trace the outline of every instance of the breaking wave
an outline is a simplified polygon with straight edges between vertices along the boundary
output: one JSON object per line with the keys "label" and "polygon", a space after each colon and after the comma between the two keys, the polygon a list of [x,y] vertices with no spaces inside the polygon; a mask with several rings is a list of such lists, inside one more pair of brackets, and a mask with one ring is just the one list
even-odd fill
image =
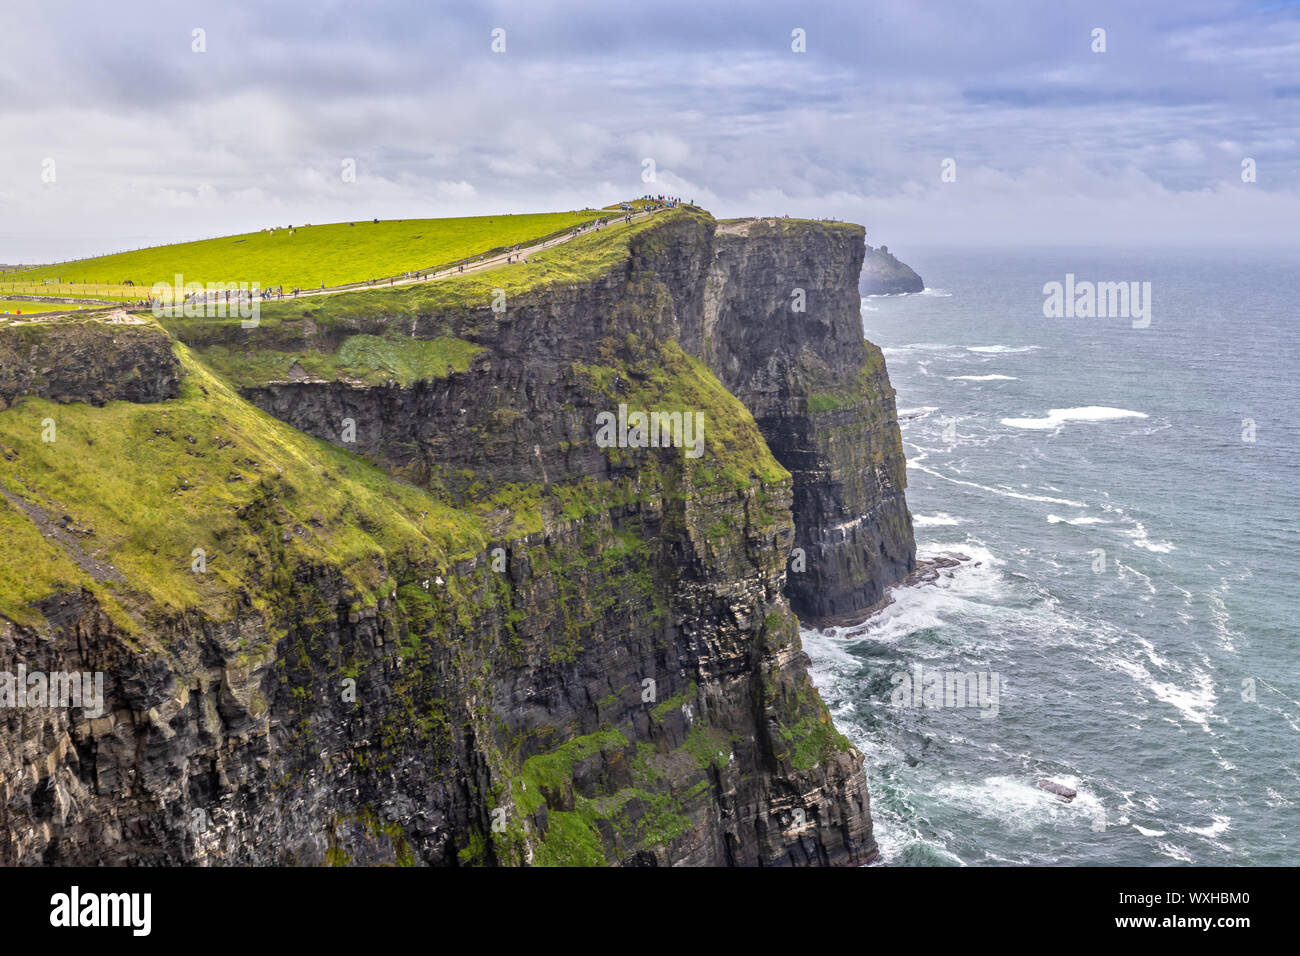
{"label": "breaking wave", "polygon": [[1096,422],[1130,418],[1149,418],[1146,413],[1102,406],[1085,406],[1073,408],[1049,409],[1045,418],[1002,418],[999,423],[1009,427],[1040,430],[1057,428],[1069,422]]}

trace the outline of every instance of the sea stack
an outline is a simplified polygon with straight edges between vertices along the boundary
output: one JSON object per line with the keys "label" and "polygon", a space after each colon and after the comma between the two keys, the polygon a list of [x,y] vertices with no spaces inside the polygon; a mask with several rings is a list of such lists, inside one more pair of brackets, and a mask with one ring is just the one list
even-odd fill
{"label": "sea stack", "polygon": [[907,265],[888,252],[887,246],[883,245],[876,250],[868,245],[859,281],[859,290],[861,295],[878,295],[922,292],[925,287],[922,278]]}

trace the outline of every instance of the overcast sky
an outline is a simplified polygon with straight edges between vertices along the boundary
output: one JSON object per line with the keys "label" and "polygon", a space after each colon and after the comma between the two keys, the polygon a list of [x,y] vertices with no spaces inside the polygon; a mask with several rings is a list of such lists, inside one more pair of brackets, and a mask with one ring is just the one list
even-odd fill
{"label": "overcast sky", "polygon": [[[6,0],[0,11],[0,262],[47,261],[290,223],[571,209],[654,191],[691,197],[720,216],[771,214],[842,218],[866,224],[870,242],[895,248],[973,243],[1295,245],[1300,239],[1300,4],[1220,0],[927,2],[720,3],[703,0],[496,3],[244,2]],[[956,182],[941,181],[943,160],[955,160]],[[1255,160],[1257,182],[1241,181],[1246,158]],[[1093,52],[1095,28],[1105,29],[1105,53]],[[641,181],[646,158],[653,159],[657,182]],[[792,51],[794,30],[804,30],[806,53]],[[491,51],[496,28],[504,30],[505,52]],[[348,159],[355,161],[355,183],[342,176]],[[207,52],[194,52],[199,28]]]}

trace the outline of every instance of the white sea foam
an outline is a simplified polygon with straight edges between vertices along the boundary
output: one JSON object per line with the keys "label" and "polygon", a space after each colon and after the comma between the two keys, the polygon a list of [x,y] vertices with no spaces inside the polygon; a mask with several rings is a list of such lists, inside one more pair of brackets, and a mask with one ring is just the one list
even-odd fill
{"label": "white sea foam", "polygon": [[835,628],[824,631],[800,628],[803,642],[813,662],[810,672],[814,682],[818,687],[829,686],[836,679],[846,674],[855,672],[860,669],[862,663],[847,650],[845,642],[839,639],[839,635]]}
{"label": "white sea foam", "polygon": [[[1045,825],[1058,826],[1066,820],[1104,820],[1104,810],[1096,796],[1081,789],[1075,800],[1067,803],[1037,786],[1036,780],[1005,776],[991,776],[977,782],[957,782],[940,785],[935,793],[943,802],[961,807],[997,822],[1000,826],[1015,830],[1030,830]],[[1079,785],[1077,778],[1052,776],[1077,789]]]}
{"label": "white sea foam", "polygon": [[881,349],[888,354],[891,352],[896,353],[917,351],[934,352],[953,350],[962,348],[962,347],[946,343],[922,342],[917,342]]}
{"label": "white sea foam", "polygon": [[1183,671],[1182,666],[1160,655],[1156,649],[1154,644],[1147,639],[1139,637],[1136,642],[1142,647],[1148,659],[1156,666],[1168,670]]}
{"label": "white sea foam", "polygon": [[1081,508],[1089,507],[1086,503],[1067,499],[1016,492],[1003,488],[997,488],[959,479],[954,478],[916,462],[909,461],[908,465],[927,474],[961,485],[975,488],[1001,496],[1050,504],[1057,504]]}
{"label": "white sea foam", "polygon": [[1089,516],[1083,516],[1072,519],[1063,518],[1053,514],[1048,514],[1046,520],[1051,524],[1062,523],[1077,526],[1109,523],[1105,519]]}
{"label": "white sea foam", "polygon": [[896,298],[913,295],[925,295],[939,297],[951,297],[952,293],[947,291],[925,287],[921,292],[917,293],[906,292],[890,293],[874,293],[861,296],[862,299]]}
{"label": "white sea foam", "polygon": [[1133,828],[1146,837],[1161,837],[1166,835],[1167,831],[1148,829],[1136,824],[1132,824]]}
{"label": "white sea foam", "polygon": [[1004,418],[999,421],[1005,426],[1026,429],[1043,430],[1057,428],[1068,422],[1089,422],[1106,421],[1127,418],[1148,418],[1147,414],[1141,412],[1102,406],[1086,406],[1061,409],[1050,409],[1045,418]]}
{"label": "white sea foam", "polygon": [[1115,668],[1125,673],[1152,693],[1158,700],[1175,708],[1188,720],[1197,724],[1209,733],[1209,720],[1217,699],[1210,674],[1197,670],[1191,679],[1194,686],[1183,688],[1171,682],[1157,679],[1139,662],[1128,660],[1119,660],[1112,663]]}
{"label": "white sea foam", "polygon": [[1213,822],[1204,827],[1179,826],[1183,831],[1211,838],[1217,836],[1231,827],[1231,818],[1227,816],[1216,815],[1213,818]]}
{"label": "white sea foam", "polygon": [[943,512],[933,515],[925,515],[913,514],[913,524],[918,527],[941,526],[952,526],[964,523],[962,519]]}
{"label": "white sea foam", "polygon": [[1172,543],[1165,541],[1152,541],[1141,522],[1135,522],[1136,527],[1132,530],[1125,533],[1132,539],[1135,546],[1145,549],[1154,553],[1168,553],[1174,551],[1175,547]]}
{"label": "white sea foam", "polygon": [[1125,565],[1116,558],[1115,563],[1119,577],[1122,581],[1130,574],[1134,575],[1142,581],[1148,592],[1148,597],[1152,595],[1156,595],[1158,591],[1153,582],[1150,576],[1133,567]]}
{"label": "white sea foam", "polygon": [[1189,863],[1193,861],[1191,854],[1186,850],[1168,843],[1159,843],[1159,849],[1164,855],[1168,856],[1177,861],[1182,862]]}
{"label": "white sea foam", "polygon": [[991,346],[983,346],[967,347],[967,351],[984,354],[1003,354],[1022,353],[1037,350],[1041,348],[1040,346],[1021,346],[993,345]]}
{"label": "white sea foam", "polygon": [[[944,627],[946,622],[941,613],[941,600],[934,598],[932,600],[918,599],[896,601],[873,616],[865,627],[854,630],[853,636],[864,637],[878,644],[893,644],[919,631]],[[919,649],[918,656],[925,656]]]}
{"label": "white sea foam", "polygon": [[1016,377],[999,374],[990,374],[986,375],[969,375],[947,376],[947,380],[957,380],[981,382],[988,381],[1016,381]]}
{"label": "white sea foam", "polygon": [[[815,663],[828,638],[834,647],[843,642],[867,641],[875,645],[894,645],[919,632],[947,628],[952,624],[969,620],[1004,621],[1010,612],[1018,621],[1025,612],[1008,610],[1000,605],[1009,595],[1009,582],[1000,569],[1004,563],[978,541],[969,537],[962,541],[927,543],[918,550],[918,560],[924,561],[943,554],[959,553],[970,558],[931,583],[893,589],[890,593],[893,601],[870,618],[856,625],[831,627],[821,632],[804,631],[811,638],[806,644]],[[947,658],[952,654],[947,643],[908,642],[908,654],[920,659]],[[978,646],[985,649],[1005,647],[1005,636],[1003,628],[980,628],[982,639]],[[836,662],[832,657],[826,663],[834,669]]]}
{"label": "white sea foam", "polygon": [[1207,596],[1210,622],[1224,649],[1230,652],[1235,652],[1235,633],[1229,626],[1230,617],[1224,598],[1229,588],[1227,577],[1221,580],[1220,587],[1211,590]]}

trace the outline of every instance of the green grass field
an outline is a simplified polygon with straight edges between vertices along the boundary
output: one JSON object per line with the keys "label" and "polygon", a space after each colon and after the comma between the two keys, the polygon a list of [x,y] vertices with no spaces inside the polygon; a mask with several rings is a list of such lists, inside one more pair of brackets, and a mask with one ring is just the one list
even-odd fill
{"label": "green grass field", "polygon": [[[603,214],[597,209],[576,212],[435,219],[394,220],[302,226],[171,245],[0,274],[0,293],[83,295],[99,298],[145,298],[155,282],[172,283],[177,272],[188,282],[257,282],[263,288],[281,285],[308,289],[345,284],[452,264],[460,259],[526,243],[568,230]],[[41,285],[44,279],[60,279],[61,285]]]}
{"label": "green grass field", "polygon": [[24,315],[66,310],[76,310],[76,305],[42,303],[29,301],[0,299],[0,314],[16,315],[20,312]]}

